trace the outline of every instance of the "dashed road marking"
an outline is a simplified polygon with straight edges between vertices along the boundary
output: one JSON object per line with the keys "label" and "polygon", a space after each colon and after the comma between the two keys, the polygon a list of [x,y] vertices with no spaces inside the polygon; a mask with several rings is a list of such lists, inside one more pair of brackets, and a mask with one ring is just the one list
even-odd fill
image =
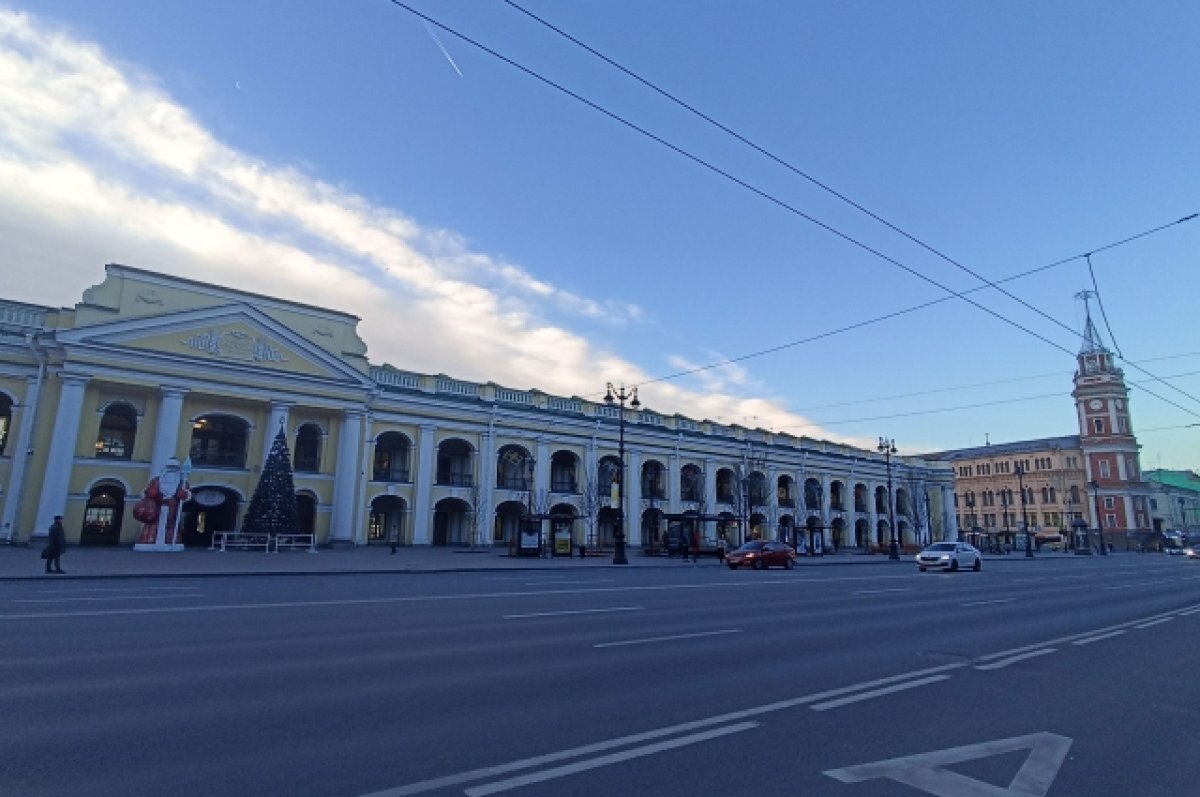
{"label": "dashed road marking", "polygon": [[976,670],[987,671],[1000,669],[1021,661],[1054,653],[1057,649],[1049,648],[1045,648],[1017,655],[1016,655],[987,664],[974,666]]}

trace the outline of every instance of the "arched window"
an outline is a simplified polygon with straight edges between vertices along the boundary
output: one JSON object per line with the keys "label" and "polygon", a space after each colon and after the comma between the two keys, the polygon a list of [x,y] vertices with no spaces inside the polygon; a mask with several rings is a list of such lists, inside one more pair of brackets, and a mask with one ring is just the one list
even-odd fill
{"label": "arched window", "polygon": [[643,497],[654,500],[660,500],[665,499],[666,495],[665,469],[661,463],[655,460],[648,460],[642,465],[641,486]]}
{"label": "arched window", "polygon": [[293,454],[293,471],[313,473],[320,471],[321,429],[314,423],[305,423],[297,430]]}
{"label": "arched window", "polygon": [[474,482],[473,475],[472,448],[466,441],[455,438],[442,441],[438,447],[436,471],[436,483],[439,485],[465,487],[471,487]]}
{"label": "arched window", "polygon": [[804,501],[806,510],[819,510],[821,507],[821,484],[816,478],[807,478],[804,484]]}
{"label": "arched window", "polygon": [[190,455],[194,466],[202,468],[215,468],[244,469],[246,465],[246,451],[248,436],[248,422],[236,417],[225,415],[206,415],[198,418],[193,422]]}
{"label": "arched window", "polygon": [[516,490],[529,490],[534,474],[535,463],[532,456],[528,450],[518,445],[506,445],[501,448],[497,456],[496,486],[503,489]]}
{"label": "arched window", "polygon": [[719,469],[716,475],[716,500],[721,503],[732,503],[734,496],[734,474],[732,470],[727,468]]}
{"label": "arched window", "polygon": [[696,503],[704,500],[705,485],[703,472],[695,464],[688,464],[683,467],[680,473],[681,499],[686,502]]}
{"label": "arched window", "polygon": [[411,443],[406,436],[398,432],[386,432],[378,437],[375,443],[375,450],[372,480],[378,481],[407,483],[411,481],[410,461]]}
{"label": "arched window", "polygon": [[578,459],[576,455],[570,451],[556,451],[551,458],[551,491],[558,493],[579,493],[577,474],[577,465]]}
{"label": "arched window", "polygon": [[128,403],[120,402],[111,404],[106,408],[101,419],[98,436],[95,445],[95,454],[96,458],[121,459],[129,460],[132,456],[134,440],[136,435],[137,417],[135,410]]}

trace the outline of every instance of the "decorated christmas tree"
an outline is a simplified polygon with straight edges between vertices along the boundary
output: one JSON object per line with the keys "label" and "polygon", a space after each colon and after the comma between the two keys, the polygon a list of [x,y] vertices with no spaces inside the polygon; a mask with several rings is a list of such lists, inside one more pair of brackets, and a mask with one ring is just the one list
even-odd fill
{"label": "decorated christmas tree", "polygon": [[286,439],[282,427],[274,440],[257,486],[253,494],[243,521],[242,531],[248,533],[262,533],[277,534],[298,532],[298,518],[293,476]]}

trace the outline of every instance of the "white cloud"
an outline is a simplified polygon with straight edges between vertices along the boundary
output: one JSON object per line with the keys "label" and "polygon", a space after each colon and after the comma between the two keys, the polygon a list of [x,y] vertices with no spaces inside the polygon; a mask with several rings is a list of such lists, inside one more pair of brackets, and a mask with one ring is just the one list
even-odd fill
{"label": "white cloud", "polygon": [[[544,320],[539,309],[548,305],[569,316],[627,324],[640,320],[643,311],[635,305],[578,295],[512,264],[473,250],[453,231],[423,227],[403,214],[306,175],[299,168],[267,162],[221,144],[148,76],[113,61],[96,45],[78,41],[31,16],[0,9],[0,217],[0,256],[5,260],[5,298],[48,304],[71,302],[98,279],[101,263],[113,261],[351,312],[363,318],[360,329],[373,362],[566,395],[593,395],[606,380],[645,381],[651,377],[613,352],[599,350],[579,333]],[[744,368],[731,364],[698,373],[699,391],[673,383],[655,383],[653,410],[772,427],[797,429],[806,422],[769,399],[740,397],[751,383]],[[677,356],[677,368],[696,367]]]}

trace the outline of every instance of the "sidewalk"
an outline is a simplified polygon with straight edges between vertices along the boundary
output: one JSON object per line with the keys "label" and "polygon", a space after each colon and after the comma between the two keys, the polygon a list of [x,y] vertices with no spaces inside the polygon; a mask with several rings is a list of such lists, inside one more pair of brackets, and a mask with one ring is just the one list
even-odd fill
{"label": "sidewalk", "polygon": [[[509,556],[507,549],[474,549],[443,547],[402,547],[392,556],[388,546],[361,546],[353,548],[319,548],[315,554],[303,550],[265,553],[258,551],[222,551],[194,548],[177,553],[135,552],[129,547],[72,547],[61,558],[68,578],[342,574],[359,573],[426,573],[479,571],[560,571],[613,568],[611,553],[603,556],[530,558]],[[44,578],[44,564],[39,555],[44,542],[36,539],[29,547],[0,545],[0,581]],[[629,568],[709,568],[721,565],[715,557],[703,557],[697,564],[663,556],[644,556],[639,549],[628,549]],[[843,565],[888,565],[887,556],[855,553],[798,558],[797,568]],[[894,566],[912,564],[911,557],[902,557],[901,562],[889,562]]]}

